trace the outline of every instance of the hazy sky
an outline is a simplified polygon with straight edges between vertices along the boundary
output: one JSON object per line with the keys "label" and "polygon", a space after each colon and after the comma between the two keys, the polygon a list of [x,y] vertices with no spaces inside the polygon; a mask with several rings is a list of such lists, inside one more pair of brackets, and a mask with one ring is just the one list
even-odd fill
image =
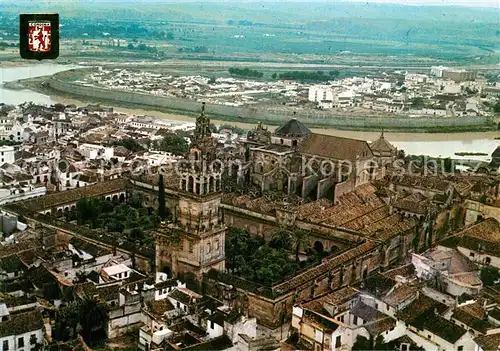
{"label": "hazy sky", "polygon": [[448,5],[476,7],[483,7],[483,6],[500,8],[500,0],[343,0],[346,1],[353,2],[376,3],[395,3],[405,5],[437,5],[444,6]]}
{"label": "hazy sky", "polygon": [[[500,0],[124,0],[128,3],[135,2],[139,3],[148,1],[157,2],[172,3],[193,2],[215,2],[222,3],[255,2],[279,2],[283,3],[290,2],[326,2],[330,3],[349,2],[355,2],[381,4],[385,4],[389,3],[394,4],[418,6],[424,5],[437,6],[457,6],[480,7],[496,7],[500,11]],[[73,4],[84,4],[88,2],[101,3],[111,3],[115,4],[121,2],[121,0],[14,0],[0,0],[0,6],[2,2],[9,3],[24,3],[43,4],[48,5],[52,4],[69,2]]]}

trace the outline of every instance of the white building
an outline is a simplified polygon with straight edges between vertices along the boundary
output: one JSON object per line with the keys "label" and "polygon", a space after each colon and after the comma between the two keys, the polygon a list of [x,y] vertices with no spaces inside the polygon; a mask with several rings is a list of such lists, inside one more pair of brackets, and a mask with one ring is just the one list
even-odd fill
{"label": "white building", "polygon": [[133,270],[129,267],[123,264],[119,264],[111,266],[103,268],[102,269],[102,273],[105,278],[109,278],[111,280],[123,280],[129,278],[129,277]]}
{"label": "white building", "polygon": [[440,78],[443,76],[443,72],[448,69],[449,69],[448,67],[440,66],[433,66],[432,68],[431,66],[430,74],[439,78]]}
{"label": "white building", "polygon": [[325,101],[333,101],[334,99],[334,92],[331,86],[317,85],[316,86],[312,86],[309,88],[308,99],[310,101],[319,103]]}
{"label": "white building", "polygon": [[2,205],[18,201],[26,200],[32,198],[44,196],[47,192],[46,186],[40,185],[42,186],[37,186],[30,184],[25,185],[9,186],[0,187],[0,205]]}
{"label": "white building", "polygon": [[114,155],[114,148],[112,147],[105,147],[101,145],[91,144],[83,144],[79,145],[78,150],[85,158],[90,159],[95,159],[99,157],[101,157],[107,160],[110,160]]}
{"label": "white building", "polygon": [[15,151],[13,146],[0,146],[0,165],[6,163],[8,163],[13,164],[15,160]]}
{"label": "white building", "polygon": [[28,351],[37,344],[43,345],[44,339],[44,324],[41,313],[36,310],[22,313],[17,313],[14,315],[4,314],[0,323],[0,350],[5,351]]}
{"label": "white building", "polygon": [[405,82],[416,83],[426,83],[428,76],[423,74],[406,73],[405,78]]}
{"label": "white building", "polygon": [[426,280],[437,280],[445,287],[446,292],[454,296],[459,296],[465,293],[471,295],[477,295],[481,290],[483,286],[482,282],[479,277],[475,267],[469,259],[457,250],[441,246],[439,246],[420,254],[412,253],[412,262],[416,270],[417,277]]}

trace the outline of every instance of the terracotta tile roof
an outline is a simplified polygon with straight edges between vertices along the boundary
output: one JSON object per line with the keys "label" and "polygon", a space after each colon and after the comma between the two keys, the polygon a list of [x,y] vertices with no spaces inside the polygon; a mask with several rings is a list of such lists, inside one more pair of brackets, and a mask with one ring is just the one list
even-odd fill
{"label": "terracotta tile roof", "polygon": [[434,334],[447,341],[453,344],[459,340],[467,331],[450,321],[440,316],[434,314],[430,314],[426,319],[423,324],[422,329],[426,329],[430,331]]}
{"label": "terracotta tile roof", "polygon": [[383,296],[388,292],[394,287],[396,283],[392,280],[386,277],[379,273],[375,273],[367,278],[362,284],[363,287],[360,288],[360,290],[370,293],[370,294],[379,298]]}
{"label": "terracotta tile roof", "polygon": [[348,222],[384,206],[384,202],[378,198],[375,193],[376,189],[372,184],[365,184],[358,187],[353,191],[343,195],[338,200],[339,204],[319,211],[308,220],[314,223],[324,222],[331,225],[340,226]]}
{"label": "terracotta tile roof", "polygon": [[362,319],[364,323],[365,323],[381,319],[385,317],[385,315],[374,308],[361,302],[360,302],[353,308],[351,308],[350,313],[353,315],[358,317]]}
{"label": "terracotta tile roof", "polygon": [[95,258],[111,254],[111,250],[106,249],[100,246],[99,246],[75,236],[71,237],[71,238],[69,242],[73,247],[79,251],[83,251],[91,255]]}
{"label": "terracotta tile roof", "polygon": [[426,214],[430,201],[429,199],[419,193],[415,193],[403,198],[397,198],[391,205],[396,208],[413,213],[418,214]]}
{"label": "terracotta tile roof", "polygon": [[297,218],[301,220],[309,218],[311,215],[316,214],[332,206],[332,203],[328,200],[324,198],[322,198],[315,201],[314,201],[301,205],[296,208]]}
{"label": "terracotta tile roof", "polygon": [[14,336],[21,335],[27,333],[36,331],[44,328],[44,325],[41,313],[39,311],[35,310],[29,312],[13,314],[10,315],[9,320],[0,322],[0,337]]}
{"label": "terracotta tile roof", "polygon": [[383,273],[382,274],[391,279],[395,280],[397,275],[398,276],[409,277],[413,276],[415,272],[415,268],[413,264],[409,263],[411,264],[409,264],[392,269]]}
{"label": "terracotta tile roof", "polygon": [[[428,315],[436,313],[435,312],[436,309],[438,313],[444,312],[449,307],[426,296],[427,295],[420,294],[419,298],[413,301],[407,306],[399,312],[397,313],[397,317],[403,321],[409,324],[413,325],[417,327],[421,327],[425,320]],[[419,328],[420,330],[423,328]]]}
{"label": "terracotta tile roof", "polygon": [[33,211],[38,211],[55,206],[77,201],[85,197],[94,197],[117,191],[124,190],[128,184],[128,180],[123,178],[97,183],[86,187],[76,188],[60,192],[50,194],[37,198],[28,200],[19,204]]}
{"label": "terracotta tile roof", "polygon": [[28,251],[33,250],[40,246],[38,243],[33,240],[27,240],[11,245],[0,246],[0,258],[4,258],[10,256],[14,254],[17,254]]}
{"label": "terracotta tile roof", "polygon": [[[324,222],[330,225],[337,226],[343,226],[343,224],[372,212],[377,209],[379,209],[384,206],[383,204],[378,201],[374,202],[369,202],[355,207],[345,206],[337,206],[339,207],[336,213],[327,218]],[[388,208],[386,212],[388,213]]]}
{"label": "terracotta tile roof", "polygon": [[493,243],[497,243],[500,242],[500,223],[494,218],[487,218],[481,222],[473,225],[461,232],[462,235],[476,238]]}
{"label": "terracotta tile roof", "polygon": [[329,316],[329,312],[328,314],[324,307],[324,302],[320,297],[319,299],[315,299],[304,303],[303,302],[301,306],[305,309],[306,309],[319,313],[325,314]]}
{"label": "terracotta tile roof", "polygon": [[458,308],[457,309],[465,312],[476,318],[483,319],[485,316],[486,311],[483,307],[483,304],[486,300],[481,298],[476,301],[476,302],[465,305]]}
{"label": "terracotta tile roof", "polygon": [[490,329],[495,328],[492,324],[482,319],[476,317],[468,313],[464,309],[458,308],[452,313],[451,319],[454,319],[463,323],[468,327],[477,331],[484,334]]}
{"label": "terracotta tile roof", "polygon": [[[299,146],[298,150],[300,153],[318,156],[335,160],[346,160],[355,161],[357,156],[364,158],[373,157],[373,154],[366,141],[327,135],[311,133],[302,140]],[[364,152],[365,156],[362,156]]]}
{"label": "terracotta tile roof", "polygon": [[453,183],[439,176],[426,176],[416,175],[405,174],[401,175],[393,175],[389,177],[389,182],[399,185],[410,187],[415,187],[432,190],[445,191],[451,187]]}
{"label": "terracotta tile roof", "polygon": [[436,335],[453,344],[465,334],[466,330],[447,320],[440,316],[439,313],[442,313],[447,310],[447,306],[432,299],[426,296],[421,296],[397,314],[398,318],[420,330],[426,329]]}
{"label": "terracotta tile roof", "polygon": [[337,290],[324,296],[323,298],[325,301],[330,303],[334,305],[338,305],[347,302],[356,296],[359,292],[359,291],[349,286],[348,286]]}
{"label": "terracotta tile roof", "polygon": [[361,256],[373,250],[376,246],[376,244],[372,242],[366,242],[354,248],[344,252],[339,255],[329,259],[319,265],[299,274],[287,281],[272,287],[273,292],[279,295],[299,287],[319,277],[353,259]]}
{"label": "terracotta tile roof", "polygon": [[450,259],[449,274],[452,275],[458,274],[466,272],[476,272],[476,265],[472,262],[465,256],[456,249],[452,248],[442,248],[436,247],[428,250],[421,255],[431,260],[436,262],[444,260]]}
{"label": "terracotta tile roof", "polygon": [[394,214],[392,215],[372,224],[372,226],[366,227],[361,232],[375,239],[381,240],[383,241],[391,238],[397,235],[407,232],[417,226],[419,222],[415,217],[405,218],[399,214]]}
{"label": "terracotta tile roof", "polygon": [[480,287],[482,286],[482,282],[480,278],[478,273],[474,271],[470,272],[463,272],[450,275],[450,278],[461,283],[461,285],[463,285],[471,287]]}
{"label": "terracotta tile roof", "polygon": [[161,300],[157,300],[159,301],[153,300],[149,301],[146,303],[147,311],[151,314],[156,318],[161,319],[164,315],[167,312],[175,309],[169,299],[165,299]]}
{"label": "terracotta tile roof", "polygon": [[458,234],[459,239],[456,245],[464,247],[473,250],[488,253],[500,257],[500,224],[495,218],[488,218],[467,228]]}
{"label": "terracotta tile roof", "polygon": [[372,225],[373,223],[383,219],[389,216],[389,207],[384,205],[376,209],[348,222],[342,224],[342,227],[345,228],[355,230],[362,230],[366,227]]}
{"label": "terracotta tile roof", "polygon": [[367,330],[369,334],[375,337],[380,334],[386,331],[388,331],[394,329],[396,325],[396,321],[392,318],[391,317],[387,317],[385,318],[379,319],[372,323],[368,324],[364,326]]}
{"label": "terracotta tile roof", "polygon": [[336,330],[339,326],[335,321],[321,314],[305,309],[304,312],[302,322],[308,325],[317,326],[321,328],[325,332],[332,332]]}
{"label": "terracotta tile roof", "polygon": [[167,279],[167,280],[156,283],[154,285],[156,289],[162,289],[166,288],[173,287],[177,286],[177,279]]}
{"label": "terracotta tile roof", "polygon": [[398,305],[403,302],[416,297],[417,293],[419,289],[415,286],[410,284],[403,284],[395,289],[382,299],[383,301],[389,305],[394,307]]}
{"label": "terracotta tile roof", "polygon": [[481,292],[481,295],[496,302],[498,304],[500,304],[500,283],[497,284],[492,286],[484,287]]}
{"label": "terracotta tile roof", "polygon": [[376,140],[373,142],[369,144],[370,148],[374,151],[381,152],[392,152],[396,150],[396,146],[395,148],[391,143],[387,141],[382,133],[380,137]]}
{"label": "terracotta tile roof", "polygon": [[169,297],[186,305],[191,305],[197,303],[201,298],[201,296],[187,289],[183,288],[176,288],[168,295]]}
{"label": "terracotta tile roof", "polygon": [[480,336],[474,339],[474,342],[480,346],[484,350],[496,350],[500,349],[500,333],[495,334],[487,335]]}
{"label": "terracotta tile roof", "polygon": [[[174,189],[178,189],[179,185],[179,174],[174,170],[164,170],[163,175],[163,181],[165,188]],[[158,185],[159,178],[159,174],[157,173],[155,174],[150,174],[138,176],[131,176],[130,178],[144,183],[149,184],[156,186]]]}

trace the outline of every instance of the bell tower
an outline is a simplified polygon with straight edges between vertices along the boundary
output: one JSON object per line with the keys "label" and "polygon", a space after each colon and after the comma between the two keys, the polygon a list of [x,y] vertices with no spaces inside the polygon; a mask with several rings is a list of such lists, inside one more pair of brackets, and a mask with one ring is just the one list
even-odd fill
{"label": "bell tower", "polygon": [[[220,204],[222,195],[221,188],[222,164],[216,155],[218,141],[211,137],[210,120],[205,114],[205,104],[203,103],[200,116],[196,120],[196,126],[193,139],[185,159],[179,163],[178,172],[180,176],[178,196],[179,200],[173,223],[167,225],[159,235],[157,241],[157,267],[168,266],[174,274],[190,272],[195,273],[198,279],[202,279],[202,274],[213,268],[220,270],[225,270],[225,236],[226,230],[220,210]],[[173,240],[176,244],[172,245]]]}

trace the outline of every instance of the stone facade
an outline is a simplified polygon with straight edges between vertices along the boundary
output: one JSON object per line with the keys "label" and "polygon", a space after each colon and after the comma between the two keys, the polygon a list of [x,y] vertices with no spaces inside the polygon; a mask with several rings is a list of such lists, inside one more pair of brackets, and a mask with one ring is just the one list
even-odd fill
{"label": "stone facade", "polygon": [[186,273],[194,273],[199,280],[203,274],[212,269],[225,270],[225,239],[226,227],[222,219],[220,204],[222,195],[221,188],[222,165],[217,163],[217,141],[211,137],[210,126],[210,119],[204,115],[204,105],[201,114],[197,119],[194,139],[184,163],[180,165],[178,203],[174,211],[174,221],[160,230],[157,237],[156,264],[167,273],[179,274]]}

